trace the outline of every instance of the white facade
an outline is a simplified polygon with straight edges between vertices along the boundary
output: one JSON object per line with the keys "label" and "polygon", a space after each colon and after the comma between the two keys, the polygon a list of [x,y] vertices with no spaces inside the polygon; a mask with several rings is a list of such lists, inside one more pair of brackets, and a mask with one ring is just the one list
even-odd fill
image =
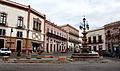
{"label": "white facade", "polygon": [[45,38],[45,51],[48,53],[50,53],[62,51],[66,49],[67,49],[67,32],[66,31],[62,29],[58,26],[53,23],[51,23],[51,22],[46,20],[46,24],[45,28],[46,26],[45,31],[46,29],[45,33],[46,31]]}
{"label": "white facade", "polygon": [[88,31],[87,35],[88,45],[89,49],[91,50],[98,51],[101,47],[102,50],[106,50],[105,43],[105,32],[104,28],[99,28],[101,29],[97,29],[89,31]]}
{"label": "white facade", "polygon": [[[45,15],[42,14],[33,9],[29,6],[22,5],[8,0],[0,0],[0,14],[4,13],[7,14],[6,18],[6,22],[4,26],[2,25],[1,24],[3,23],[0,23],[0,29],[4,29],[5,31],[5,35],[0,37],[0,39],[4,39],[4,47],[7,47],[14,51],[16,51],[17,47],[17,46],[20,46],[20,49],[21,51],[27,49],[31,51],[32,51],[32,50],[34,47],[35,46],[35,49],[36,48],[40,46],[36,46],[35,45],[33,46],[33,43],[33,42],[39,44],[37,45],[43,46],[44,40],[44,36],[45,32],[44,34]],[[41,25],[37,28],[40,30],[37,31],[32,28],[34,28],[33,24],[34,26],[34,18],[38,20],[39,21],[40,21],[39,25]],[[21,27],[23,28],[18,28],[18,17],[22,17],[23,18],[22,22],[23,22]],[[19,32],[17,31],[22,32],[22,37],[17,37],[18,33]],[[18,45],[17,44],[17,43],[21,43]],[[12,28],[12,33],[11,31]],[[21,42],[16,42],[19,41]],[[0,17],[1,19],[1,15]],[[2,42],[1,40],[0,42]],[[10,46],[11,44],[11,48]]]}

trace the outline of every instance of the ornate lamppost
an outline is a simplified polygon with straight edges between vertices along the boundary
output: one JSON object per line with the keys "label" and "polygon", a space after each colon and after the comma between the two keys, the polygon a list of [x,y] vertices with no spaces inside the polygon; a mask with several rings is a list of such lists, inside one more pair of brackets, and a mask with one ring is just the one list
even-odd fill
{"label": "ornate lamppost", "polygon": [[83,47],[81,52],[84,53],[89,53],[87,46],[87,36],[86,38],[87,33],[86,30],[88,29],[89,31],[89,26],[87,22],[85,16],[83,19],[83,23],[80,23],[82,24],[78,27],[82,30],[83,30],[82,35],[83,33],[82,42],[82,47]]}

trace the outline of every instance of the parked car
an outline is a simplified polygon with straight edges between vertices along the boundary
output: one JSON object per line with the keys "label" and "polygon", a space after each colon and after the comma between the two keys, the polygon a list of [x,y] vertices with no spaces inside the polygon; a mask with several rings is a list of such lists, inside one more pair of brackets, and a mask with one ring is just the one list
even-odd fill
{"label": "parked car", "polygon": [[103,56],[108,57],[112,57],[112,54],[110,52],[106,51],[104,51],[102,55]]}
{"label": "parked car", "polygon": [[0,55],[3,56],[10,56],[11,52],[8,48],[1,48],[0,51]]}
{"label": "parked car", "polygon": [[92,51],[90,51],[89,54],[98,54],[98,52]]}
{"label": "parked car", "polygon": [[63,53],[66,53],[67,51],[67,49],[65,49],[59,52]]}

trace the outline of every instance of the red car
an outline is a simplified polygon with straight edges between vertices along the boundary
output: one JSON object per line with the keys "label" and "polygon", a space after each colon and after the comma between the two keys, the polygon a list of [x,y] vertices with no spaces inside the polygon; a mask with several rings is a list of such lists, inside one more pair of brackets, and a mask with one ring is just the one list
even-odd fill
{"label": "red car", "polygon": [[64,51],[59,51],[62,53],[66,53],[67,51],[67,49],[62,50]]}

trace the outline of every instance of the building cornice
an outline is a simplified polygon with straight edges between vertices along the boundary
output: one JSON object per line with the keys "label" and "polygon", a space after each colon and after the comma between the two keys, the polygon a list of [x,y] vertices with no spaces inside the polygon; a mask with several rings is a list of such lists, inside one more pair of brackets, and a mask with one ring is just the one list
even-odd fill
{"label": "building cornice", "polygon": [[[1,4],[15,8],[20,9],[26,11],[30,10],[29,9],[30,4],[29,6],[28,4],[28,6],[17,3],[9,0],[0,0],[0,4]],[[44,19],[45,18],[44,14],[42,14],[34,9],[32,8],[30,8],[31,13],[32,13]]]}
{"label": "building cornice", "polygon": [[100,30],[104,30],[104,27],[96,29],[88,31],[87,32],[87,33],[92,32],[99,31]]}
{"label": "building cornice", "polygon": [[117,22],[114,22],[104,25],[105,28],[116,27],[120,26],[120,21],[115,21]]}
{"label": "building cornice", "polygon": [[67,26],[77,31],[78,32],[80,31],[78,30],[72,26],[68,24],[64,24],[66,25],[62,25],[59,27],[67,27]]}
{"label": "building cornice", "polygon": [[53,26],[58,29],[66,33],[66,31],[60,27],[51,22],[47,20],[46,19],[46,23],[52,26]]}

